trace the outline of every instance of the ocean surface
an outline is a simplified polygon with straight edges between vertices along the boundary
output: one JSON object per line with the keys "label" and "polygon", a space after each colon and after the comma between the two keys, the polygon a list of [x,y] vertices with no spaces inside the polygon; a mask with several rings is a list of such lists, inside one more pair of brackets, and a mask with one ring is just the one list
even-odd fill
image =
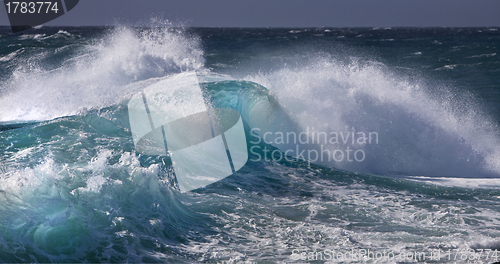
{"label": "ocean surface", "polygon": [[[500,53],[500,28],[258,28],[182,28],[159,22],[149,27],[44,27],[12,34],[9,27],[0,27],[0,262],[15,263],[119,262],[128,263],[325,263],[492,263],[500,260]],[[209,76],[200,84],[210,106],[236,109],[243,119],[249,156],[246,165],[229,177],[194,191],[179,192],[170,156],[145,155],[135,150],[127,108],[130,98],[151,85],[184,72],[195,72],[199,76]],[[295,134],[301,142],[291,143]]]}

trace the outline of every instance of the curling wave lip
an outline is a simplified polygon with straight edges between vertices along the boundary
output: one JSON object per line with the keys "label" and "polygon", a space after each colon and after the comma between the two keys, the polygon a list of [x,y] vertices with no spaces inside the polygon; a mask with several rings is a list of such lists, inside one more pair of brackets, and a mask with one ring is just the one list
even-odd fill
{"label": "curling wave lip", "polygon": [[150,155],[170,155],[178,184],[181,191],[186,192],[206,186],[233,174],[244,166],[248,159],[246,140],[242,119],[238,111],[232,109],[207,107],[195,72],[185,72],[163,80],[144,89],[144,91],[133,96],[128,104],[129,117],[135,148],[140,153]]}

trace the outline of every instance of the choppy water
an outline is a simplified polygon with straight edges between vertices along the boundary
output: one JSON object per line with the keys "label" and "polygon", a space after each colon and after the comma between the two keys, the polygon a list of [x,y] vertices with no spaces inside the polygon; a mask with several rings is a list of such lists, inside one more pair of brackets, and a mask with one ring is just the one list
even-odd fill
{"label": "choppy water", "polygon": [[[380,263],[423,262],[491,263],[500,260],[500,217],[500,32],[498,28],[206,29],[184,29],[163,25],[153,28],[43,28],[11,34],[8,27],[0,28],[0,262],[203,262],[216,263],[224,261],[289,262],[376,262]],[[245,124],[249,156],[247,164],[232,176],[201,189],[185,193],[177,191],[170,157],[142,155],[135,150],[130,129],[127,104],[132,95],[161,80],[185,71],[195,71],[201,76],[219,76],[200,84],[212,106],[238,109]],[[307,142],[307,149],[319,152],[350,149],[364,155],[362,161],[326,157],[306,160],[286,159],[284,155],[294,145],[279,140],[280,132],[298,135],[305,131],[325,133],[330,141],[336,134],[338,142]],[[373,133],[378,141],[366,142],[342,138],[351,133]],[[335,253],[359,255],[354,258],[333,257]]]}

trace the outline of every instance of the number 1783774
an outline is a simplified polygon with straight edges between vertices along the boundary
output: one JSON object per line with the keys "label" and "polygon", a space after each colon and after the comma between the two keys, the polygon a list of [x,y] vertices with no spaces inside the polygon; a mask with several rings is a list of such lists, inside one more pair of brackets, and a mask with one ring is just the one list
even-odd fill
{"label": "number 1783774", "polygon": [[55,2],[8,2],[5,4],[7,8],[7,13],[14,13],[12,14],[20,13],[25,14],[30,13],[28,14],[38,13],[38,14],[42,13],[46,13],[48,14],[49,12],[58,13],[59,9],[58,8],[57,1],[53,1]]}

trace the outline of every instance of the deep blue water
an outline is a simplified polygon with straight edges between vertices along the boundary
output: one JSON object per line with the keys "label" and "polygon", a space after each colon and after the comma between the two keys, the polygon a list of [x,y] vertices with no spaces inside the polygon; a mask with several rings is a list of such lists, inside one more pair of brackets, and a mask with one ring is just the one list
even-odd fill
{"label": "deep blue water", "polygon": [[[149,262],[195,263],[244,262],[273,263],[342,261],[332,254],[358,253],[359,259],[346,259],[345,263],[368,262],[389,263],[421,262],[434,263],[490,263],[500,260],[500,183],[500,30],[496,28],[336,28],[288,29],[178,28],[163,25],[152,28],[108,28],[88,27],[35,29],[14,34],[6,27],[0,28],[0,262]],[[170,157],[140,154],[134,147],[127,106],[130,97],[152,84],[186,71],[196,71],[199,76],[218,76],[200,85],[211,106],[238,109],[245,124],[249,160],[243,168],[229,177],[203,188],[184,193],[178,191]],[[326,149],[352,155],[357,151],[359,160],[331,158],[285,159],[286,150],[294,149],[294,143],[279,141],[280,134],[305,132],[327,134],[326,142],[301,144],[301,148],[320,152]],[[376,134],[372,142],[344,141],[341,135]]]}

